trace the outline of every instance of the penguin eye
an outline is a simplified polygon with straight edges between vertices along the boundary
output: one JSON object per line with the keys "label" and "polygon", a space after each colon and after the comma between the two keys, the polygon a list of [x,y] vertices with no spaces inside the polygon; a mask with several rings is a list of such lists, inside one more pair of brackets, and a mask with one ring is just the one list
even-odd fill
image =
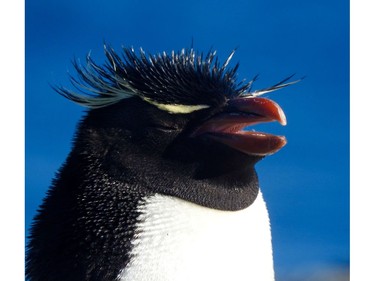
{"label": "penguin eye", "polygon": [[169,113],[174,114],[187,114],[210,107],[211,106],[203,104],[199,105],[192,105],[172,104],[164,104],[155,102],[148,98],[143,98],[145,101],[155,106],[161,110],[166,111]]}

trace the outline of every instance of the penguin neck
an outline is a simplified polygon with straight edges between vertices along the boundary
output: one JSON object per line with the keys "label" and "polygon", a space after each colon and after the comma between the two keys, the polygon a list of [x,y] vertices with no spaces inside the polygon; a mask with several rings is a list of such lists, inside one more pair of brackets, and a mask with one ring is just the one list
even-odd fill
{"label": "penguin neck", "polygon": [[174,196],[196,204],[214,209],[233,211],[241,210],[250,206],[255,200],[259,191],[257,176],[254,169],[243,171],[235,171],[219,176],[198,179],[194,177],[195,169],[192,165],[175,165],[168,163],[165,168],[169,172],[144,177],[149,181],[146,185],[158,193]]}
{"label": "penguin neck", "polygon": [[[241,170],[235,170],[219,175],[212,171],[206,171],[197,163],[182,163],[142,153],[120,153],[116,150],[108,150],[105,159],[98,159],[99,168],[101,172],[116,181],[142,189],[142,191],[167,195],[174,196],[199,205],[215,209],[233,211],[244,209],[251,205],[255,200],[259,191],[257,175],[253,167],[245,167]],[[203,178],[204,174],[209,176]]]}

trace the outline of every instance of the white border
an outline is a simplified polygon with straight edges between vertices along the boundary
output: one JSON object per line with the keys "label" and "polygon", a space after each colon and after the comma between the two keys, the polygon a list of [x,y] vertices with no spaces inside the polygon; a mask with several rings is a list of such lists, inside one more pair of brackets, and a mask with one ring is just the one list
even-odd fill
{"label": "white border", "polygon": [[1,279],[6,280],[24,280],[24,204],[24,128],[24,87],[25,83],[24,74],[24,42],[25,7],[23,1],[1,1],[0,8],[0,29],[1,39],[0,59],[1,65],[0,69],[1,87],[0,126],[1,134],[0,141],[0,154],[1,158],[0,163],[1,178],[0,193],[0,215],[1,229],[0,240],[1,258],[3,265],[1,271]]}
{"label": "white border", "polygon": [[375,240],[375,183],[374,179],[375,175],[375,155],[374,151],[375,145],[375,126],[374,122],[375,106],[375,93],[374,89],[375,75],[375,63],[374,59],[375,43],[373,28],[375,26],[374,17],[374,5],[369,6],[367,1],[351,1],[351,20],[350,32],[351,36],[350,45],[351,84],[350,89],[351,105],[350,116],[350,142],[351,176],[350,185],[351,191],[350,195],[351,223],[350,231],[351,251],[351,280],[375,280],[374,264]]}

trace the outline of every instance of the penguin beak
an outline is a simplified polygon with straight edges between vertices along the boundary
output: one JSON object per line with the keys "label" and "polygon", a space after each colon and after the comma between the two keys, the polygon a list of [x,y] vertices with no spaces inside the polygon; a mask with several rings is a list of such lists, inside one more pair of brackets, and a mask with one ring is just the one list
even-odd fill
{"label": "penguin beak", "polygon": [[195,130],[191,136],[193,137],[203,135],[249,155],[264,156],[272,154],[281,149],[286,143],[286,138],[283,136],[279,136],[253,131],[244,131],[243,128],[249,126],[261,123],[276,121],[284,126],[287,122],[284,112],[279,105],[270,99],[255,97],[245,97],[232,99],[228,101],[225,111],[207,120]]}

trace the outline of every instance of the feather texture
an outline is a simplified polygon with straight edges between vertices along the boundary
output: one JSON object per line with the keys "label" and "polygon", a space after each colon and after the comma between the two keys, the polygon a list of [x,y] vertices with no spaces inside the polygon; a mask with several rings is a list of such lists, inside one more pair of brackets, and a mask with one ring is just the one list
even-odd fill
{"label": "feather texture", "polygon": [[156,103],[185,105],[214,104],[218,103],[223,94],[229,97],[244,93],[249,88],[249,84],[243,83],[236,83],[236,73],[238,64],[233,68],[227,67],[234,54],[234,50],[222,65],[219,62],[215,51],[210,51],[205,57],[203,53],[198,54],[192,49],[187,51],[183,49],[179,52],[163,53],[156,55],[147,55],[141,48],[138,55],[133,48],[124,48],[121,57],[113,49],[105,45],[104,49],[107,60],[103,67],[96,64],[88,53],[86,60],[86,66],[81,65],[78,60],[74,60],[73,64],[78,74],[77,78],[70,76],[75,91],[59,86],[53,88],[61,95],[81,105],[91,108],[104,107],[129,97],[137,96],[151,100]]}

